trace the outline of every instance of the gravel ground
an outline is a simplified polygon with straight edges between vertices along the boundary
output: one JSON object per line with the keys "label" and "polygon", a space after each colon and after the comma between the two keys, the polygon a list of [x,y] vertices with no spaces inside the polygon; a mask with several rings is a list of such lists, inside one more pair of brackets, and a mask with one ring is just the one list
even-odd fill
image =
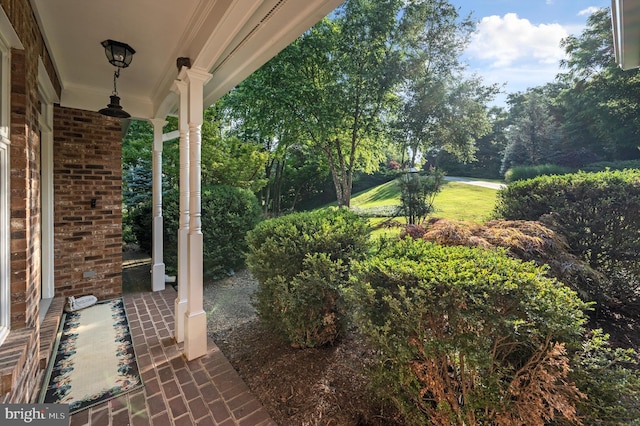
{"label": "gravel ground", "polygon": [[251,304],[251,296],[256,289],[258,284],[247,268],[243,269],[233,276],[220,280],[205,283],[203,291],[204,309],[207,314],[207,330],[209,335],[223,335],[239,326],[256,318],[255,310]]}

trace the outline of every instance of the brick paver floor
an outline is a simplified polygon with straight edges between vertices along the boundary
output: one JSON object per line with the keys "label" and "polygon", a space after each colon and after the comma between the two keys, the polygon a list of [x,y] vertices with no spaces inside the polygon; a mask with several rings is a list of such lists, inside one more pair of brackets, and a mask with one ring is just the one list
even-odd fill
{"label": "brick paver floor", "polygon": [[166,290],[153,293],[149,292],[125,294],[124,299],[144,387],[71,416],[71,425],[156,426],[177,425],[181,426],[204,425],[277,426],[266,410],[254,396],[213,341],[208,340],[208,353],[199,359],[188,361],[182,354],[182,344],[176,344],[173,336],[173,314],[176,292],[170,285]]}

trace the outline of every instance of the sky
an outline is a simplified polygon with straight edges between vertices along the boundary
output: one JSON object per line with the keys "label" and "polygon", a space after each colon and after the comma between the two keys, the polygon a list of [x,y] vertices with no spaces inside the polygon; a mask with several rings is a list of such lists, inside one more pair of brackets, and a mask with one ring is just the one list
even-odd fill
{"label": "sky", "polygon": [[[611,0],[449,0],[452,4],[460,8],[460,15],[465,16],[470,13],[477,26],[470,43],[462,57],[469,65],[469,71],[478,74],[486,84],[505,84],[504,92],[511,93],[524,91],[528,88],[540,86],[553,81],[555,76],[560,70],[559,63],[564,57],[564,51],[560,46],[560,41],[570,35],[579,36],[586,25],[587,18],[593,11],[603,7],[610,7]],[[505,106],[506,95],[501,95],[495,100],[496,105]]]}

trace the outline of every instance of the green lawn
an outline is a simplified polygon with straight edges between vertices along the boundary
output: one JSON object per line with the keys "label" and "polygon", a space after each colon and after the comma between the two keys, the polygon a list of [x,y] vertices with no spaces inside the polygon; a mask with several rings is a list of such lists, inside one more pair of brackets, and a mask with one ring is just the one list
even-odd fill
{"label": "green lawn", "polygon": [[[452,219],[480,222],[486,221],[492,213],[495,204],[497,191],[492,189],[456,182],[445,182],[442,190],[436,197],[434,203],[435,212],[430,216]],[[354,195],[351,201],[351,206],[364,209],[398,205],[400,193],[399,188],[395,181],[391,181],[364,191]]]}
{"label": "green lawn", "polygon": [[456,182],[449,182],[444,185],[443,189],[436,197],[434,203],[435,212],[431,216],[452,219],[472,221],[480,223],[486,221],[492,213],[494,208],[497,196],[497,190]]}

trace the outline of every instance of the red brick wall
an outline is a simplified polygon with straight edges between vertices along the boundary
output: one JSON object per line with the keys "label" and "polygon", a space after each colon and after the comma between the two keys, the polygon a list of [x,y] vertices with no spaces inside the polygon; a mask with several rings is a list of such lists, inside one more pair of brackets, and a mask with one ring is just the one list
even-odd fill
{"label": "red brick wall", "polygon": [[9,2],[2,0],[1,4],[12,23],[24,47],[24,51],[13,49],[11,55],[11,127],[10,131],[11,149],[11,214],[11,329],[17,329],[35,326],[37,322],[40,291],[40,150],[38,115],[38,59],[42,58],[56,89],[60,87],[43,40],[36,23],[28,0],[16,0]]}
{"label": "red brick wall", "polygon": [[[54,230],[55,262],[55,295],[76,296],[92,294],[101,299],[107,299],[122,295],[122,215],[121,166],[121,124],[119,119],[108,118],[94,112],[56,107],[54,113]],[[90,205],[95,198],[95,209]]]}
{"label": "red brick wall", "polygon": [[[40,197],[40,145],[38,117],[38,88],[37,84],[39,59],[43,61],[55,89],[60,93],[60,85],[28,0],[0,0],[0,4],[8,17],[25,50],[11,50],[11,110],[10,145],[11,176],[10,180],[11,278],[11,333],[0,349],[0,356],[14,357],[13,371],[8,377],[3,369],[3,382],[10,377],[11,391],[0,396],[0,402],[30,402],[37,398],[39,366],[39,310],[41,267],[40,254],[41,250],[40,231],[41,216]],[[12,355],[12,348],[23,348],[22,352]]]}

